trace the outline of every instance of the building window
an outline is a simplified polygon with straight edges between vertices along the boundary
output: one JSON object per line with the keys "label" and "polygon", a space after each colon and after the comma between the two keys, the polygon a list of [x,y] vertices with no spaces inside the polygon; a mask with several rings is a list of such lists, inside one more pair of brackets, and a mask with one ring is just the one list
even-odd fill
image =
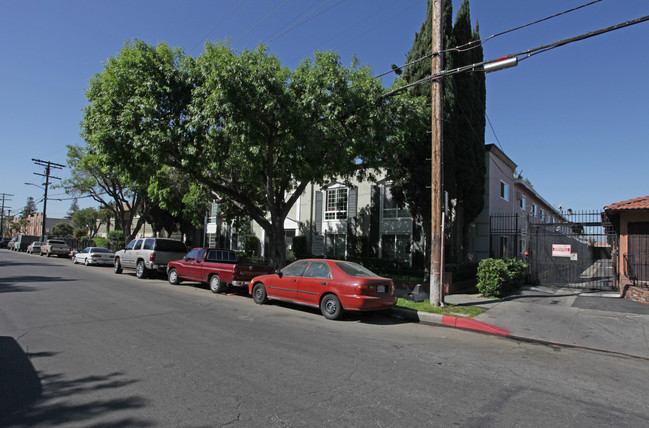
{"label": "building window", "polygon": [[326,253],[327,257],[332,258],[344,258],[346,251],[346,234],[326,234]]}
{"label": "building window", "polygon": [[409,235],[386,234],[381,237],[382,259],[386,260],[395,261],[401,263],[409,263],[409,257],[410,239]]}
{"label": "building window", "polygon": [[383,219],[402,218],[410,218],[409,212],[407,208],[399,207],[394,200],[392,194],[391,190],[391,186],[387,185],[383,188]]}
{"label": "building window", "polygon": [[520,203],[520,209],[524,211],[526,207],[526,200],[525,196],[521,196]]}
{"label": "building window", "polygon": [[325,220],[341,220],[347,218],[347,212],[348,190],[347,188],[336,188],[327,190],[326,195],[326,201]]}
{"label": "building window", "polygon": [[501,181],[500,184],[500,195],[504,200],[509,201],[509,185],[504,182]]}
{"label": "building window", "polygon": [[539,212],[539,217],[542,221],[544,218],[544,216],[545,214],[543,209],[540,209]]}
{"label": "building window", "polygon": [[532,204],[531,212],[533,216],[537,216],[537,208],[536,204]]}

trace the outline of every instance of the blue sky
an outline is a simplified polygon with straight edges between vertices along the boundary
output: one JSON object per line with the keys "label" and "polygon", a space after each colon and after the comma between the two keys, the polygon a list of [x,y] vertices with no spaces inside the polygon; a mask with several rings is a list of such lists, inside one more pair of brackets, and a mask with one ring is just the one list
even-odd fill
{"label": "blue sky", "polygon": [[[107,58],[116,54],[127,40],[138,39],[152,43],[163,42],[199,56],[206,36],[210,40],[230,39],[235,49],[253,48],[260,42],[269,43],[270,51],[291,69],[317,49],[332,49],[340,53],[343,62],[348,65],[354,54],[378,74],[389,70],[391,64],[403,64],[414,37],[425,17],[426,0],[151,0],[73,1],[25,0],[3,2],[0,18],[0,143],[2,163],[0,170],[0,193],[14,194],[7,203],[15,214],[23,208],[29,195],[42,200],[42,191],[23,182],[41,183],[42,168],[31,162],[32,158],[66,164],[66,144],[82,144],[79,129],[89,78],[100,72]],[[648,131],[649,69],[649,23],[644,23],[566,46],[521,61],[517,67],[487,75],[487,114],[495,132],[488,126],[485,141],[499,145],[550,204],[574,209],[598,209],[607,204],[649,194],[646,166],[649,159]],[[484,46],[485,59],[496,58],[648,15],[649,2],[642,0],[604,0],[593,5],[537,25],[489,40]],[[548,0],[540,2],[513,0],[471,0],[472,22],[478,21],[483,38],[589,2],[585,0]],[[53,199],[68,197],[59,190],[52,190],[48,204],[48,217],[63,217],[72,203]],[[294,27],[295,19],[315,9],[314,13]],[[66,169],[54,172],[58,177],[68,177]],[[82,206],[97,206],[93,201],[80,201]],[[386,87],[392,83],[392,76],[383,79]],[[453,0],[455,12],[461,2]]]}

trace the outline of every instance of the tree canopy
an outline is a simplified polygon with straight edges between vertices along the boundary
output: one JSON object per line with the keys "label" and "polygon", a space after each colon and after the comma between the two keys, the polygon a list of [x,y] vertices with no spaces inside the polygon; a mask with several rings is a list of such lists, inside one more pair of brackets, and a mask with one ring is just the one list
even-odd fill
{"label": "tree canopy", "polygon": [[72,227],[69,223],[61,222],[52,227],[49,233],[50,236],[70,236],[73,234],[74,230],[73,225]]}
{"label": "tree canopy", "polygon": [[100,220],[102,216],[100,212],[96,209],[91,207],[89,208],[79,209],[72,214],[72,221],[73,225],[81,229],[85,230],[90,238],[93,238],[97,232],[101,223]]}
{"label": "tree canopy", "polygon": [[317,52],[313,59],[304,60],[294,72],[281,65],[278,58],[270,54],[264,46],[238,53],[223,43],[206,43],[204,53],[195,60],[162,43],[154,47],[143,42],[127,43],[116,57],[109,59],[103,72],[93,78],[88,94],[89,103],[83,119],[83,134],[88,144],[106,163],[156,195],[166,188],[160,183],[172,174],[190,179],[190,186],[182,201],[191,206],[199,197],[211,196],[221,202],[226,213],[248,215],[265,230],[270,240],[270,257],[281,266],[286,261],[283,221],[309,182],[324,184],[340,176],[350,176],[364,169],[377,166],[386,154],[389,143],[399,138],[395,130],[403,125],[392,114],[399,108],[406,108],[397,100],[381,100],[382,86],[369,69],[354,63],[349,67],[343,67],[337,54],[330,52]]}
{"label": "tree canopy", "polygon": [[20,213],[20,218],[23,220],[32,215],[38,212],[36,205],[36,204],[33,197],[29,196],[27,199],[26,204],[23,208]]}

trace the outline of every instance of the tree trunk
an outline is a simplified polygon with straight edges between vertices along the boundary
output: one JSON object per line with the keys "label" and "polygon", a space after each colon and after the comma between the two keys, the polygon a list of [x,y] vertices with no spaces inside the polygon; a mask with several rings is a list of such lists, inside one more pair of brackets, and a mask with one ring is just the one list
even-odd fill
{"label": "tree trunk", "polygon": [[286,256],[286,248],[285,233],[283,219],[273,218],[272,217],[270,225],[270,230],[265,231],[269,234],[269,257],[272,263],[275,268],[283,268],[286,264],[287,259]]}

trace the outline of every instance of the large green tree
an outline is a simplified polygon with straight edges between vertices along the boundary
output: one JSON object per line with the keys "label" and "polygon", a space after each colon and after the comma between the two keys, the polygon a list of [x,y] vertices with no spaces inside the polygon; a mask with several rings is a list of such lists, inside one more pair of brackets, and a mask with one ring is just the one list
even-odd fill
{"label": "large green tree", "polygon": [[168,167],[191,179],[193,187],[188,195],[208,194],[220,201],[226,212],[246,214],[261,226],[269,239],[270,257],[280,266],[286,261],[284,222],[291,208],[310,182],[323,184],[337,177],[351,175],[378,164],[390,133],[398,123],[390,113],[397,101],[378,100],[383,89],[370,70],[355,63],[350,67],[342,66],[338,56],[331,52],[317,52],[314,59],[304,60],[295,71],[290,71],[263,47],[238,53],[225,44],[206,43],[204,52],[195,62],[180,51],[161,44],[155,47],[139,42],[125,46],[116,57],[109,60],[104,71],[93,79],[88,94],[89,102],[83,122],[85,139],[101,151],[109,163],[127,171],[133,180],[160,190],[155,174],[145,166]]}
{"label": "large green tree", "polygon": [[97,209],[90,207],[89,208],[79,209],[73,213],[71,218],[73,225],[83,230],[87,231],[89,238],[93,238],[96,234],[101,224],[101,219],[102,215]]}
{"label": "large green tree", "polygon": [[280,266],[286,261],[284,222],[290,210],[309,183],[323,184],[337,177],[353,175],[362,167],[376,166],[380,145],[387,140],[388,120],[378,101],[383,89],[370,70],[355,64],[348,68],[341,65],[338,55],[332,52],[316,52],[314,60],[304,60],[292,73],[262,46],[238,54],[225,45],[207,43],[204,55],[197,59],[197,85],[191,108],[193,138],[189,147],[177,147],[176,166],[187,160],[199,167],[186,170],[195,180],[216,193],[227,197],[226,201],[245,212],[265,230],[270,242],[270,255]]}
{"label": "large green tree", "polygon": [[133,227],[134,220],[138,214],[146,213],[146,198],[143,191],[135,185],[129,185],[127,176],[116,166],[109,163],[105,157],[96,148],[89,144],[87,147],[68,145],[67,162],[71,172],[71,177],[62,183],[67,193],[77,196],[88,196],[100,204],[101,208],[111,213],[115,219],[117,228],[123,231],[127,240],[132,239],[139,231],[145,220],[144,216],[140,216]]}
{"label": "large green tree", "polygon": [[[127,240],[135,235],[149,215],[149,211],[160,200],[152,200],[148,191],[163,175],[164,155],[153,151],[173,143],[183,144],[186,139],[185,126],[192,85],[190,73],[194,61],[179,49],[172,49],[163,43],[153,46],[141,41],[127,42],[117,55],[108,59],[103,71],[92,78],[86,93],[89,103],[85,109],[82,124],[82,136],[87,144],[85,155],[92,157],[103,170],[110,173],[106,178],[110,179],[114,190],[110,192],[115,204],[103,205],[120,212],[121,227]],[[167,210],[173,198],[165,197],[161,206]],[[139,216],[136,225],[131,229],[131,224],[135,215]]]}

